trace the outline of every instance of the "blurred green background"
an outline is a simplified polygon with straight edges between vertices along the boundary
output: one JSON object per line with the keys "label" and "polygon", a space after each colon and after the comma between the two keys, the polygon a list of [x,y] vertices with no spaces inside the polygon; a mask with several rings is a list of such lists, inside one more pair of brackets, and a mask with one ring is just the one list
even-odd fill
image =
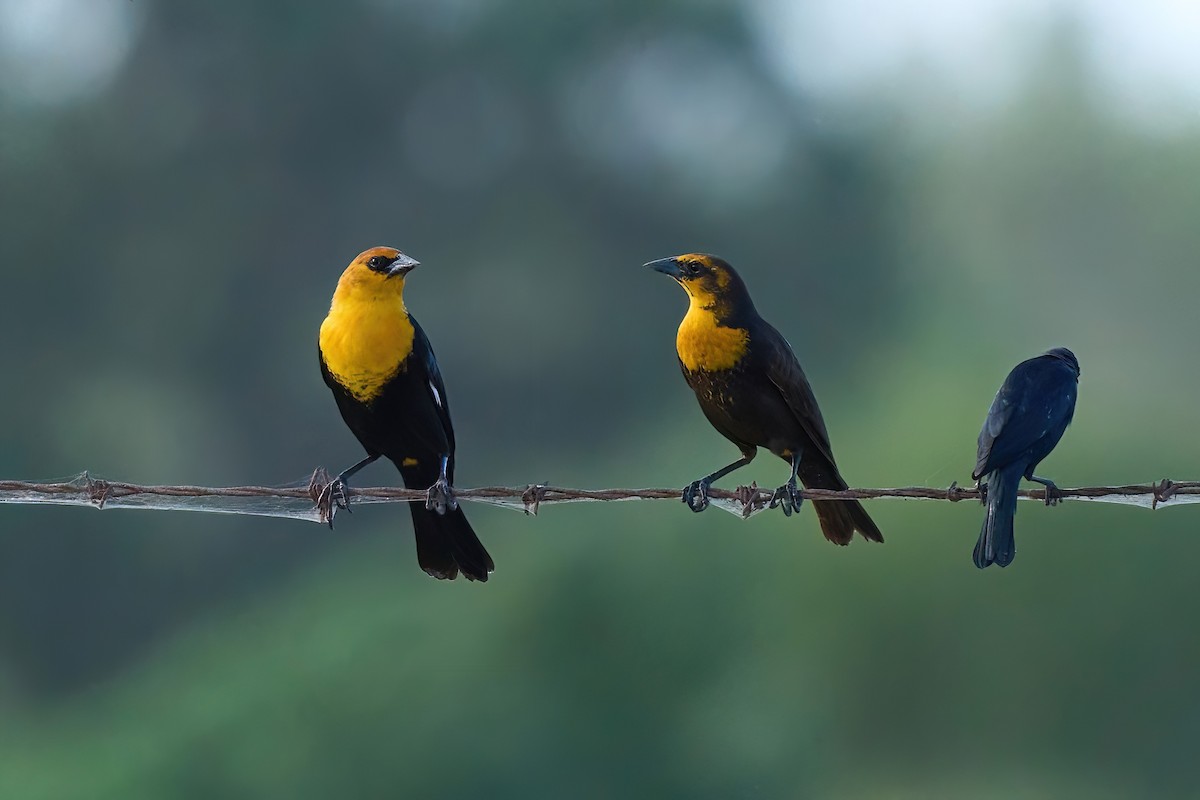
{"label": "blurred green background", "polygon": [[[149,0],[0,0],[0,259],[5,297],[0,477],[47,480],[80,472],[146,483],[285,484],[361,457],[318,374],[314,339],[340,271],[364,247],[392,243],[425,263],[409,280],[407,300],[436,345],[459,436],[459,485],[681,486],[736,456],[705,422],[677,370],[672,339],[686,300],[643,261],[687,251],[717,252],[741,268],[763,314],[790,339],[815,386],[846,478],[861,487],[968,483],[979,423],[1011,366],[1056,344],[1072,347],[1083,365],[1077,421],[1042,470],[1065,486],[1200,478],[1195,430],[1200,163],[1199,19],[1184,4],[995,0],[980,4],[721,0],[559,4],[526,0],[160,3]],[[0,509],[0,798],[657,797],[1190,797],[1200,775],[1195,511],[1069,504],[1020,506],[1016,564],[979,573],[969,560],[982,514],[974,503],[871,502],[889,543],[836,549],[821,538],[814,516],[694,514],[671,502],[546,507],[538,518],[472,504],[467,510],[499,566],[488,585],[436,583],[417,570],[407,514],[397,506],[366,507],[336,529],[266,518],[8,506]],[[787,468],[766,456],[736,477],[777,486]],[[396,483],[381,464],[363,473],[360,486]]]}

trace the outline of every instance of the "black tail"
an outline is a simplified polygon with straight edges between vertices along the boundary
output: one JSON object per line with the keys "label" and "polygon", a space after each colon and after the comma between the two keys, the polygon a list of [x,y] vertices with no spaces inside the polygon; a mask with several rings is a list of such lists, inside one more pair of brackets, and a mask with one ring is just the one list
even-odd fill
{"label": "black tail", "polygon": [[974,564],[981,569],[994,563],[1001,567],[1007,567],[1015,558],[1014,520],[1018,498],[1017,494],[1023,470],[1021,464],[1011,465],[989,475],[987,481],[987,511],[973,555]]}
{"label": "black tail", "polygon": [[409,502],[412,516],[419,564],[426,573],[436,578],[453,580],[461,572],[467,579],[487,582],[489,572],[494,571],[494,563],[473,530],[461,508],[449,510],[443,515],[425,508],[422,502]]}

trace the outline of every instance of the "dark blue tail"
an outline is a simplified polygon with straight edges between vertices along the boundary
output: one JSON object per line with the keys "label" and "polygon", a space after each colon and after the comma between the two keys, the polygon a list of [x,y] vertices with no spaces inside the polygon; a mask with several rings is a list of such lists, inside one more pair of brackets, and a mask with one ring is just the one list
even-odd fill
{"label": "dark blue tail", "polygon": [[1014,520],[1017,502],[1017,494],[1023,470],[1020,463],[1006,467],[987,476],[987,511],[973,556],[975,565],[982,569],[994,563],[1001,567],[1007,567],[1015,558]]}

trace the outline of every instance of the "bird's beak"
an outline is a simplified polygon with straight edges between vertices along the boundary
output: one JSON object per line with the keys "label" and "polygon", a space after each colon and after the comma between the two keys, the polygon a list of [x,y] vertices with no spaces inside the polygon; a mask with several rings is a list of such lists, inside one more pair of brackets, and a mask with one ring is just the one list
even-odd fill
{"label": "bird's beak", "polygon": [[419,265],[420,262],[404,254],[399,254],[396,259],[389,267],[387,277],[403,276]]}
{"label": "bird's beak", "polygon": [[670,257],[649,262],[644,265],[646,267],[667,275],[677,280],[682,279],[682,272],[675,257]]}

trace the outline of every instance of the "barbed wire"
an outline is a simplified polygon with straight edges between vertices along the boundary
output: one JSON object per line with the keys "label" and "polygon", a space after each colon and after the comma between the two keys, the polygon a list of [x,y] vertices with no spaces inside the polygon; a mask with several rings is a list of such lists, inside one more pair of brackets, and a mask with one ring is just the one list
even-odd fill
{"label": "barbed wire", "polygon": [[[285,486],[237,486],[219,487],[142,485],[96,478],[85,472],[64,481],[44,482],[0,480],[0,503],[77,505],[99,508],[129,508],[153,510],[184,510],[214,513],[243,514],[327,522],[329,510],[317,503],[331,478],[323,468],[318,468],[308,480]],[[644,500],[681,500],[680,488],[604,489],[580,489],[530,483],[524,487],[495,486],[455,489],[457,500],[486,503],[516,509],[535,516],[542,505],[579,502],[598,502]],[[1060,499],[1131,505],[1153,509],[1161,506],[1200,503],[1200,481],[1175,481],[1164,479],[1156,483],[1059,488]],[[844,490],[804,489],[800,494],[806,500],[867,500],[890,498],[951,501],[980,500],[980,490],[952,484],[948,487],[853,488]],[[769,506],[773,492],[753,484],[730,490],[711,488],[708,494],[714,506],[747,519]],[[381,487],[348,489],[350,505],[398,502],[424,502],[428,494],[423,490]],[[1045,489],[1020,490],[1020,498],[1045,502]]]}

